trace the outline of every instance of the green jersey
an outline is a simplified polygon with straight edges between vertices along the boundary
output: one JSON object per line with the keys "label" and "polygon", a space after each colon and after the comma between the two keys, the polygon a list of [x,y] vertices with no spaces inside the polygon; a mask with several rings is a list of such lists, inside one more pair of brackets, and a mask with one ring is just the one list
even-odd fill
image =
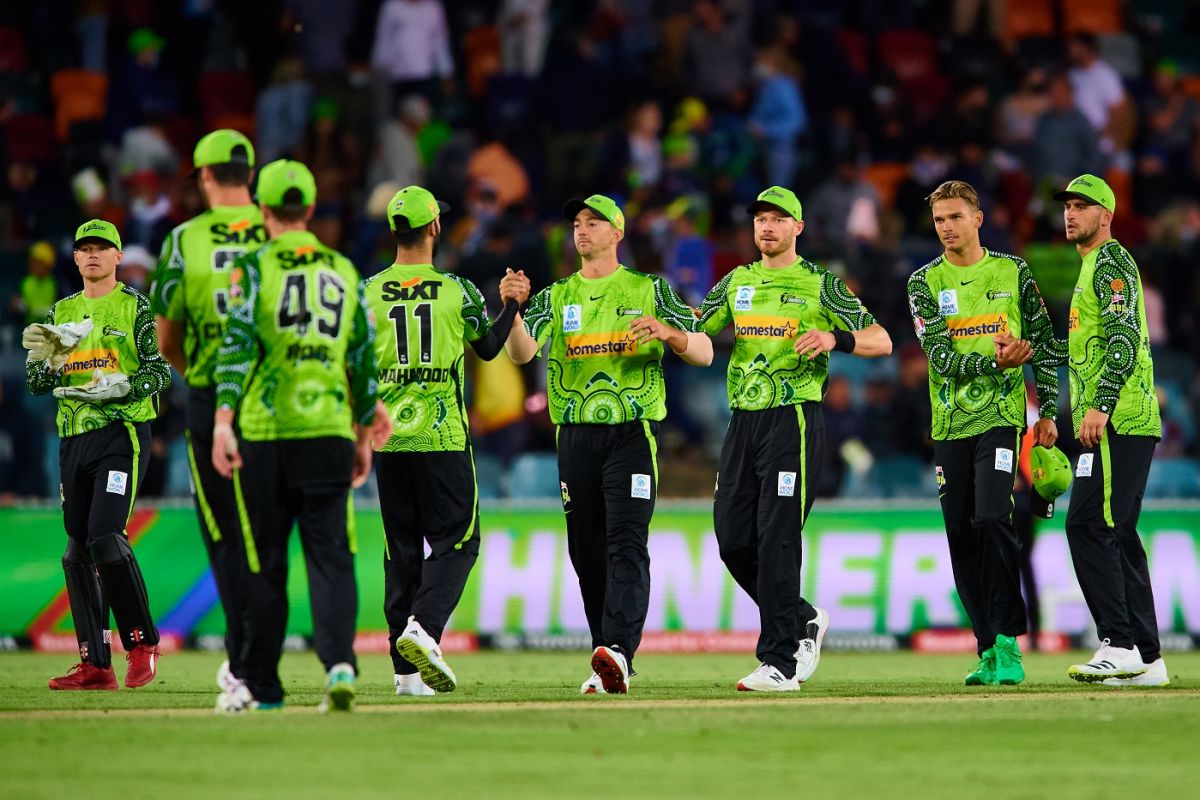
{"label": "green jersey", "polygon": [[363,301],[376,328],[375,347],[379,396],[391,415],[395,431],[381,451],[392,452],[463,451],[469,437],[464,396],[464,343],[476,341],[487,334],[491,325],[481,293],[470,281],[427,265],[393,265],[362,283]]}
{"label": "green jersey", "polygon": [[373,335],[358,290],[359,272],[344,256],[325,246],[309,231],[292,231],[276,236],[259,250],[236,259],[229,295],[231,310],[216,368],[217,406],[237,409],[241,436],[252,441],[330,437],[355,438],[352,423],[367,424],[373,416],[376,395]]}
{"label": "green jersey", "polygon": [[115,422],[148,422],[157,416],[155,396],[170,385],[170,367],[159,351],[154,316],[147,298],[136,290],[118,282],[115,289],[102,297],[88,298],[81,292],[55,302],[45,320],[47,324],[59,325],[92,319],[93,329],[78,344],[61,371],[52,371],[45,362],[30,362],[26,368],[27,385],[33,394],[40,395],[59,387],[80,386],[90,383],[96,370],[127,375],[131,391],[124,397],[98,401],[88,401],[64,398],[58,399],[56,426],[60,436],[69,437],[99,429]]}
{"label": "green jersey", "polygon": [[1029,340],[1033,350],[1032,366],[1039,402],[1039,417],[1053,419],[1057,414],[1058,387],[1056,366],[1064,360],[1065,353],[1053,333],[1053,328],[1032,272],[1022,258],[986,250],[981,260],[969,266],[956,266],[942,256],[915,271],[908,281],[909,304],[916,332],[928,359],[932,415],[931,436],[937,441],[967,438],[997,427],[1026,428],[1026,394],[1023,368],[1000,369],[995,359],[994,335],[1005,333]]}
{"label": "green jersey", "polygon": [[185,379],[190,386],[198,388],[210,387],[215,383],[213,375],[228,313],[232,266],[238,256],[260,247],[267,239],[260,211],[256,205],[215,207],[176,227],[164,242],[150,294],[155,312],[171,321],[184,321],[184,351],[187,362]]}
{"label": "green jersey", "polygon": [[1070,389],[1073,421],[1077,436],[1082,418],[1086,411],[1093,408],[1110,415],[1110,423],[1118,434],[1161,437],[1161,419],[1154,381],[1148,329],[1139,272],[1133,258],[1116,240],[1110,239],[1084,256],[1071,304],[1069,322]]}
{"label": "green jersey", "polygon": [[659,421],[666,417],[665,390],[661,361],[664,354],[664,343],[654,340],[640,345],[629,330],[632,322],[642,316],[653,316],[685,333],[699,330],[690,308],[662,278],[620,266],[611,274],[598,279],[585,278],[580,271],[545,288],[532,298],[523,319],[527,332],[540,344],[550,339],[547,367],[547,388],[551,420],[556,424],[618,424],[639,420]]}
{"label": "green jersey", "polygon": [[761,410],[822,399],[828,372],[829,356],[823,353],[811,360],[799,357],[793,348],[796,338],[809,330],[862,330],[876,321],[841,279],[816,264],[800,258],[786,268],[766,268],[761,261],[735,268],[708,293],[701,307],[701,325],[707,333],[715,335],[733,322],[735,342],[727,374],[728,403],[733,410]]}

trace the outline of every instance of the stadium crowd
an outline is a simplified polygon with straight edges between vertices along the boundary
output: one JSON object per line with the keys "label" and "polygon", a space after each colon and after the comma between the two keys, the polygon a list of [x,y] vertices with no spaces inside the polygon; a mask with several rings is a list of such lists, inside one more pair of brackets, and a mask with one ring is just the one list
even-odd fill
{"label": "stadium crowd", "polygon": [[[1062,237],[1061,208],[1049,196],[1079,172],[1102,174],[1115,189],[1121,209],[1114,231],[1141,265],[1164,427],[1148,495],[1200,497],[1200,288],[1193,266],[1200,258],[1200,55],[1200,6],[1185,0],[910,0],[821,3],[802,0],[598,0],[553,3],[548,0],[275,0],[264,2],[113,0],[46,0],[0,9],[0,502],[50,495],[57,482],[51,401],[24,394],[18,332],[80,284],[69,253],[75,226],[93,216],[114,221],[126,244],[120,280],[147,289],[165,234],[202,209],[188,158],[200,134],[228,126],[252,136],[260,164],[285,156],[306,162],[316,177],[319,198],[311,230],[370,275],[389,264],[395,248],[383,212],[396,189],[417,182],[451,202],[438,263],[478,283],[495,311],[504,267],[522,267],[537,289],[573,270],[575,256],[560,209],[565,198],[603,192],[620,200],[630,221],[620,258],[635,269],[663,274],[693,306],[728,270],[755,257],[745,205],[770,183],[794,187],[807,213],[799,252],[841,275],[896,339],[896,357],[876,362],[834,358],[825,407],[830,439],[822,495],[932,498],[927,371],[910,323],[904,287],[910,272],[941,253],[925,198],[941,181],[959,177],[980,189],[985,215],[983,245],[1028,259],[1062,337],[1079,259]],[[533,455],[554,448],[540,366],[519,368],[502,358],[471,364],[472,420],[482,479],[493,495],[518,496],[549,469],[549,496],[558,495],[552,457]],[[668,361],[667,449],[707,468],[673,486],[664,478],[665,493],[705,494],[726,419],[721,339],[716,365],[687,371]],[[176,381],[154,426],[154,460],[143,494],[187,494],[187,464],[181,444],[183,381]]]}

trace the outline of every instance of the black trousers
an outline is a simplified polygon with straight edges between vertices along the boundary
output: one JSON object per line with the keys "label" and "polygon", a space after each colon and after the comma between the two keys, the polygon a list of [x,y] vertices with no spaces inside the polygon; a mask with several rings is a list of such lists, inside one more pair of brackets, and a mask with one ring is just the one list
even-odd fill
{"label": "black trousers", "polygon": [[993,646],[997,635],[1018,636],[1027,631],[1027,613],[1021,589],[1022,546],[1013,524],[1013,489],[1020,449],[1020,433],[1014,428],[998,427],[972,437],[934,442],[935,467],[956,589],[971,622],[979,653]]}
{"label": "black trousers", "polygon": [[649,603],[650,584],[648,534],[658,488],[657,457],[658,422],[642,421],[610,425],[559,425],[557,437],[560,484],[571,561],[577,575],[593,647],[616,646],[623,651],[631,668],[634,655],[639,646]]}
{"label": "black trousers", "polygon": [[257,701],[278,703],[284,696],[277,669],[287,624],[288,543],[293,526],[298,523],[306,567],[317,656],[326,670],[340,662],[357,665],[353,650],[357,610],[357,596],[351,528],[350,484],[353,467],[354,443],[341,437],[241,443],[244,467],[235,474],[235,489],[244,501],[245,514],[252,535],[247,544],[248,574],[242,660],[245,675],[240,675]]}
{"label": "black trousers", "polygon": [[[412,615],[434,639],[440,641],[448,619],[458,603],[479,552],[478,492],[472,450],[453,452],[405,452],[377,454],[377,472],[381,510],[385,535],[385,617],[388,623],[390,652],[396,674],[411,674],[418,671],[394,649],[396,640]],[[428,542],[430,554],[425,557],[423,545]]]}
{"label": "black trousers", "polygon": [[825,434],[824,422],[819,403],[805,403],[756,411],[734,410],[722,448],[714,505],[714,525],[721,558],[739,586],[756,602],[760,610],[760,635],[755,654],[760,661],[775,667],[789,678],[796,673],[796,651],[807,623],[816,617],[816,610],[801,595],[802,529],[815,498]]}
{"label": "black trousers", "polygon": [[1066,531],[1075,572],[1090,611],[1096,623],[1098,636],[1121,648],[1137,647],[1147,664],[1160,657],[1159,633],[1146,555],[1136,529],[1156,441],[1155,437],[1119,435],[1109,425],[1099,445],[1082,451],[1077,465],[1066,522]]}
{"label": "black trousers", "polygon": [[242,526],[232,482],[221,477],[212,465],[211,454],[215,388],[189,388],[187,402],[187,429],[186,434],[192,490],[203,540],[225,618],[226,648],[233,674],[240,677],[242,673],[243,625],[247,571],[245,537],[250,534]]}
{"label": "black trousers", "polygon": [[104,668],[112,662],[109,644],[109,603],[115,616],[122,641],[128,651],[139,644],[156,645],[160,637],[149,611],[145,582],[124,531],[149,459],[150,424],[115,422],[102,428],[63,439],[60,444],[61,498],[68,544],[61,560],[82,660]]}

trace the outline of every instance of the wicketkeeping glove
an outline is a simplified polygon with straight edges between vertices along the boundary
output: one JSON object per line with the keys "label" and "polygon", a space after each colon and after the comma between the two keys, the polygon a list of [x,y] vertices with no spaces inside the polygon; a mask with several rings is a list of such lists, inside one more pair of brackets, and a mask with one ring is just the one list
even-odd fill
{"label": "wicketkeeping glove", "polygon": [[54,370],[59,370],[65,365],[71,352],[77,347],[80,341],[92,331],[93,323],[91,319],[86,319],[81,322],[58,325],[35,323],[23,330],[22,345],[30,351],[28,357],[29,362],[44,361]]}
{"label": "wicketkeeping glove", "polygon": [[128,376],[120,373],[105,373],[100,370],[94,370],[92,381],[85,385],[73,387],[60,387],[53,390],[54,397],[87,401],[91,402],[123,398],[130,393],[131,387],[128,381]]}

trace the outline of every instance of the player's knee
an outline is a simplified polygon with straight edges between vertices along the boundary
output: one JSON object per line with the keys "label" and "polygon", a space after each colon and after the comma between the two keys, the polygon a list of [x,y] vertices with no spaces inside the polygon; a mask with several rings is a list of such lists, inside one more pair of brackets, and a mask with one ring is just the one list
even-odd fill
{"label": "player's knee", "polygon": [[64,565],[69,565],[89,563],[91,559],[90,555],[86,548],[75,539],[69,537],[66,548],[62,557],[62,561]]}
{"label": "player's knee", "polygon": [[89,543],[89,549],[92,560],[98,565],[115,564],[128,560],[132,558],[132,551],[125,536],[118,533],[97,537]]}

